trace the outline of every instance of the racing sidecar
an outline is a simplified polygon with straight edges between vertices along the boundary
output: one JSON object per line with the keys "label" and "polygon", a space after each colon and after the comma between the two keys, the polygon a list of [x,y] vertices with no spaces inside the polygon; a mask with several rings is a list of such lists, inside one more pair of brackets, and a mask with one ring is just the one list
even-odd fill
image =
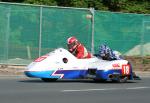
{"label": "racing sidecar", "polygon": [[91,57],[93,58],[85,59],[78,59],[67,50],[63,48],[58,48],[51,52],[34,60],[32,63],[27,66],[27,68],[24,73],[25,73],[26,76],[31,77],[40,78],[44,81],[55,81],[58,79],[87,79],[100,80],[107,81],[108,80],[120,82],[124,82],[128,80],[133,80],[134,78],[134,73],[133,73],[131,64],[126,60],[116,60],[110,61],[102,60],[102,59],[95,56]]}

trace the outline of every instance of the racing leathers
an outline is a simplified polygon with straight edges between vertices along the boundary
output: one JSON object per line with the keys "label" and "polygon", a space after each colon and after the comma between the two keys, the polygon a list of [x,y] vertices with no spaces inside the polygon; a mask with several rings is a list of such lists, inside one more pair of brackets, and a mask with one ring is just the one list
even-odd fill
{"label": "racing leathers", "polygon": [[91,53],[87,51],[87,50],[82,44],[78,44],[80,45],[77,45],[76,49],[72,52],[71,50],[70,52],[79,59],[90,58],[92,57]]}
{"label": "racing leathers", "polygon": [[115,53],[111,48],[104,44],[102,44],[101,46],[100,44],[99,51],[99,56],[104,60],[119,60],[124,58],[121,56],[122,55],[115,51]]}

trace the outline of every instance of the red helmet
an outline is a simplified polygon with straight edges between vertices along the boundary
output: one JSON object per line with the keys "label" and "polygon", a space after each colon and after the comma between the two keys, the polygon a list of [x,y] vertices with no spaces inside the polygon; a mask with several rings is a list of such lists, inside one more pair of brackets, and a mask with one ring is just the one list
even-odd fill
{"label": "red helmet", "polygon": [[78,44],[78,40],[74,37],[71,37],[67,39],[67,43],[69,51],[72,52],[75,50]]}

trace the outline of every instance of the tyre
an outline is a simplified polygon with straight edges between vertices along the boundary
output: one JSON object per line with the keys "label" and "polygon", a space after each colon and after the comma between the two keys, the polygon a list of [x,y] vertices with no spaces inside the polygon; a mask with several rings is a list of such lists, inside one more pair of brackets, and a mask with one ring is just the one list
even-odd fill
{"label": "tyre", "polygon": [[101,83],[108,81],[104,79],[98,79],[94,78],[93,81],[96,82],[103,82]]}
{"label": "tyre", "polygon": [[56,78],[41,78],[41,80],[43,80],[45,82],[54,82],[58,79]]}
{"label": "tyre", "polygon": [[121,78],[123,77],[121,77],[117,79],[113,79],[112,82],[121,83],[126,83],[128,79],[127,77]]}

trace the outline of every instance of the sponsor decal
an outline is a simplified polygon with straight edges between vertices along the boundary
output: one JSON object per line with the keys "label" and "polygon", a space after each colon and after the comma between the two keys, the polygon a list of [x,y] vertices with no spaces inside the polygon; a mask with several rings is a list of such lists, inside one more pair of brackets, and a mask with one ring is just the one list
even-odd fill
{"label": "sponsor decal", "polygon": [[120,66],[120,64],[118,63],[114,64],[111,65],[115,68],[119,68]]}
{"label": "sponsor decal", "polygon": [[58,64],[61,63],[57,61],[54,63]]}
{"label": "sponsor decal", "polygon": [[51,76],[55,76],[61,78],[63,78],[64,74],[57,74],[57,69],[56,72],[55,70]]}
{"label": "sponsor decal", "polygon": [[40,62],[47,58],[48,56],[49,55],[46,55],[42,56],[34,60],[34,62]]}
{"label": "sponsor decal", "polygon": [[122,65],[122,74],[125,75],[130,75],[130,65],[126,64],[124,65]]}
{"label": "sponsor decal", "polygon": [[58,68],[58,70],[63,70],[63,68]]}
{"label": "sponsor decal", "polygon": [[78,69],[80,67],[73,67],[73,69]]}

